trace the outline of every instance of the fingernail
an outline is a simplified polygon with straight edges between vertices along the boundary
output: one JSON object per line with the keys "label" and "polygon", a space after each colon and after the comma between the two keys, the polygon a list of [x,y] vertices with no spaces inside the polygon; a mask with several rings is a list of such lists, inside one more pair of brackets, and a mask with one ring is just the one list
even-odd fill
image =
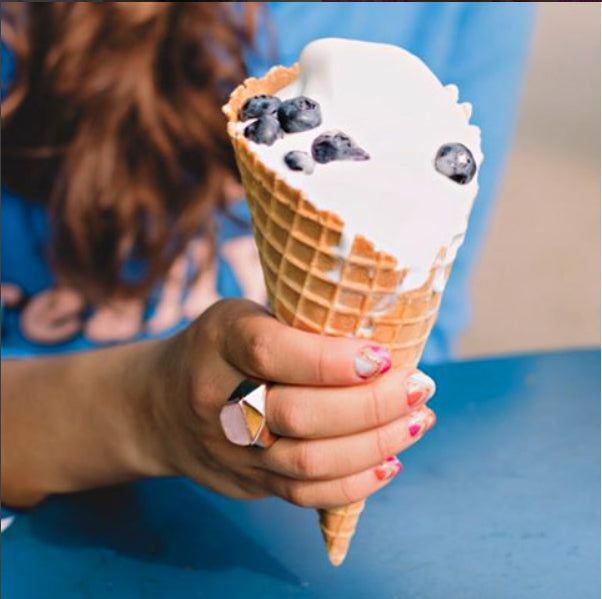
{"label": "fingernail", "polygon": [[394,456],[388,458],[381,464],[374,469],[375,477],[380,481],[384,481],[389,480],[398,475],[401,471],[403,467],[401,462]]}
{"label": "fingernail", "polygon": [[429,411],[427,415],[425,428],[426,430],[430,430],[436,423],[437,419],[436,415],[433,411]]}
{"label": "fingernail", "polygon": [[420,409],[413,413],[409,421],[408,430],[410,437],[414,438],[422,434],[434,426],[436,418],[432,410]]}
{"label": "fingernail", "polygon": [[354,367],[357,374],[362,378],[369,378],[377,374],[382,374],[391,369],[391,356],[387,350],[378,346],[367,346],[360,351],[354,362]]}
{"label": "fingernail", "polygon": [[435,382],[427,375],[420,371],[416,371],[409,376],[405,381],[406,393],[406,398],[408,406],[413,406],[427,401],[434,395],[436,388]]}

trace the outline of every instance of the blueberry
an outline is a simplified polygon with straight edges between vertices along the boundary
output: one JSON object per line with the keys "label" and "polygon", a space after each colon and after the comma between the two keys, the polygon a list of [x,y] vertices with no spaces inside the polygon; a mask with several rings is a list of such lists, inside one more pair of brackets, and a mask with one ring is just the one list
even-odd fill
{"label": "blueberry", "polygon": [[282,134],[278,120],[272,115],[265,114],[249,124],[244,130],[245,137],[258,144],[263,144],[271,146]]}
{"label": "blueberry", "polygon": [[300,96],[283,102],[278,109],[278,118],[283,130],[288,133],[293,133],[300,132],[312,129],[320,125],[322,121],[320,107],[318,103],[308,97]]}
{"label": "blueberry", "polygon": [[463,185],[469,183],[473,178],[477,170],[476,163],[472,154],[468,148],[462,144],[458,143],[449,143],[441,146],[437,152],[435,159],[435,167],[438,172],[458,183]]}
{"label": "blueberry", "polygon": [[284,161],[291,170],[298,171],[302,171],[310,175],[314,170],[315,164],[311,156],[307,152],[301,151],[289,151],[284,157]]}
{"label": "blueberry", "polygon": [[343,160],[364,161],[370,158],[369,154],[356,144],[354,140],[346,134],[340,131],[329,131],[319,135],[312,144],[312,155],[316,162],[324,164],[336,160]]}
{"label": "blueberry", "polygon": [[257,118],[265,114],[271,114],[276,113],[282,101],[278,97],[262,94],[248,98],[240,110],[240,120],[247,120],[251,118]]}

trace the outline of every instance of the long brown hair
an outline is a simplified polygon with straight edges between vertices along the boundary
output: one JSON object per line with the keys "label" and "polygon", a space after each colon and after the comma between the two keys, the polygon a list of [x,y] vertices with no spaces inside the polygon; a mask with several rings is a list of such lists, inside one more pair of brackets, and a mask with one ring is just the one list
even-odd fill
{"label": "long brown hair", "polygon": [[[253,47],[259,3],[201,2],[60,2],[40,3],[4,2],[2,8],[2,37],[17,58],[16,79],[2,107],[2,173],[7,187],[32,201],[48,203],[52,226],[51,257],[58,278],[96,299],[145,291],[168,268],[176,253],[194,236],[209,229],[211,209],[223,202],[223,186],[236,172],[220,109],[230,90],[246,75],[243,53]],[[131,258],[141,259],[145,273],[133,281],[123,279],[124,267]]]}

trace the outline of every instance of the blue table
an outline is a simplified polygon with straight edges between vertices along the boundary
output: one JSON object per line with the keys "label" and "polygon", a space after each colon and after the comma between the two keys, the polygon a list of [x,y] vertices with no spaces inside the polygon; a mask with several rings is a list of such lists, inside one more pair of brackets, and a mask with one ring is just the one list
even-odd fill
{"label": "blue table", "polygon": [[405,473],[367,505],[348,559],[340,569],[333,569],[327,561],[313,511],[296,508],[277,500],[246,503],[224,499],[182,480],[158,480],[50,500],[17,521],[2,536],[2,599],[73,598],[265,598],[444,599],[598,598],[600,574],[600,351],[589,350],[449,364],[428,369],[438,382],[440,391],[432,403],[439,415],[438,425],[419,446],[405,453]]}

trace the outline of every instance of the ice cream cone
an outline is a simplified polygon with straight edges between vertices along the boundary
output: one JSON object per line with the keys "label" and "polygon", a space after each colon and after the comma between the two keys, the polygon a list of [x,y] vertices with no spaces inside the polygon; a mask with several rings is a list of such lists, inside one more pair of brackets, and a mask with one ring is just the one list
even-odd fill
{"label": "ice cream cone", "polygon": [[[279,320],[296,328],[324,335],[365,338],[388,347],[395,367],[416,367],[437,315],[441,294],[452,266],[445,260],[447,248],[442,248],[425,283],[417,289],[404,290],[404,280],[409,271],[392,256],[376,250],[371,241],[357,235],[345,249],[342,236],[345,224],[336,214],[320,210],[300,191],[293,188],[259,160],[236,125],[240,108],[248,97],[259,94],[274,94],[298,76],[298,67],[275,67],[263,79],[248,79],[233,92],[224,110],[228,120],[228,128],[252,217],[253,227],[272,310]],[[342,564],[365,502],[360,502],[339,508],[319,510],[320,524],[330,561],[336,566]]]}
{"label": "ice cream cone", "polygon": [[325,509],[318,510],[320,522],[320,527],[330,562],[335,566],[341,565],[345,558],[349,549],[351,540],[355,532],[361,513],[365,506],[365,501],[362,501],[337,508]]}

